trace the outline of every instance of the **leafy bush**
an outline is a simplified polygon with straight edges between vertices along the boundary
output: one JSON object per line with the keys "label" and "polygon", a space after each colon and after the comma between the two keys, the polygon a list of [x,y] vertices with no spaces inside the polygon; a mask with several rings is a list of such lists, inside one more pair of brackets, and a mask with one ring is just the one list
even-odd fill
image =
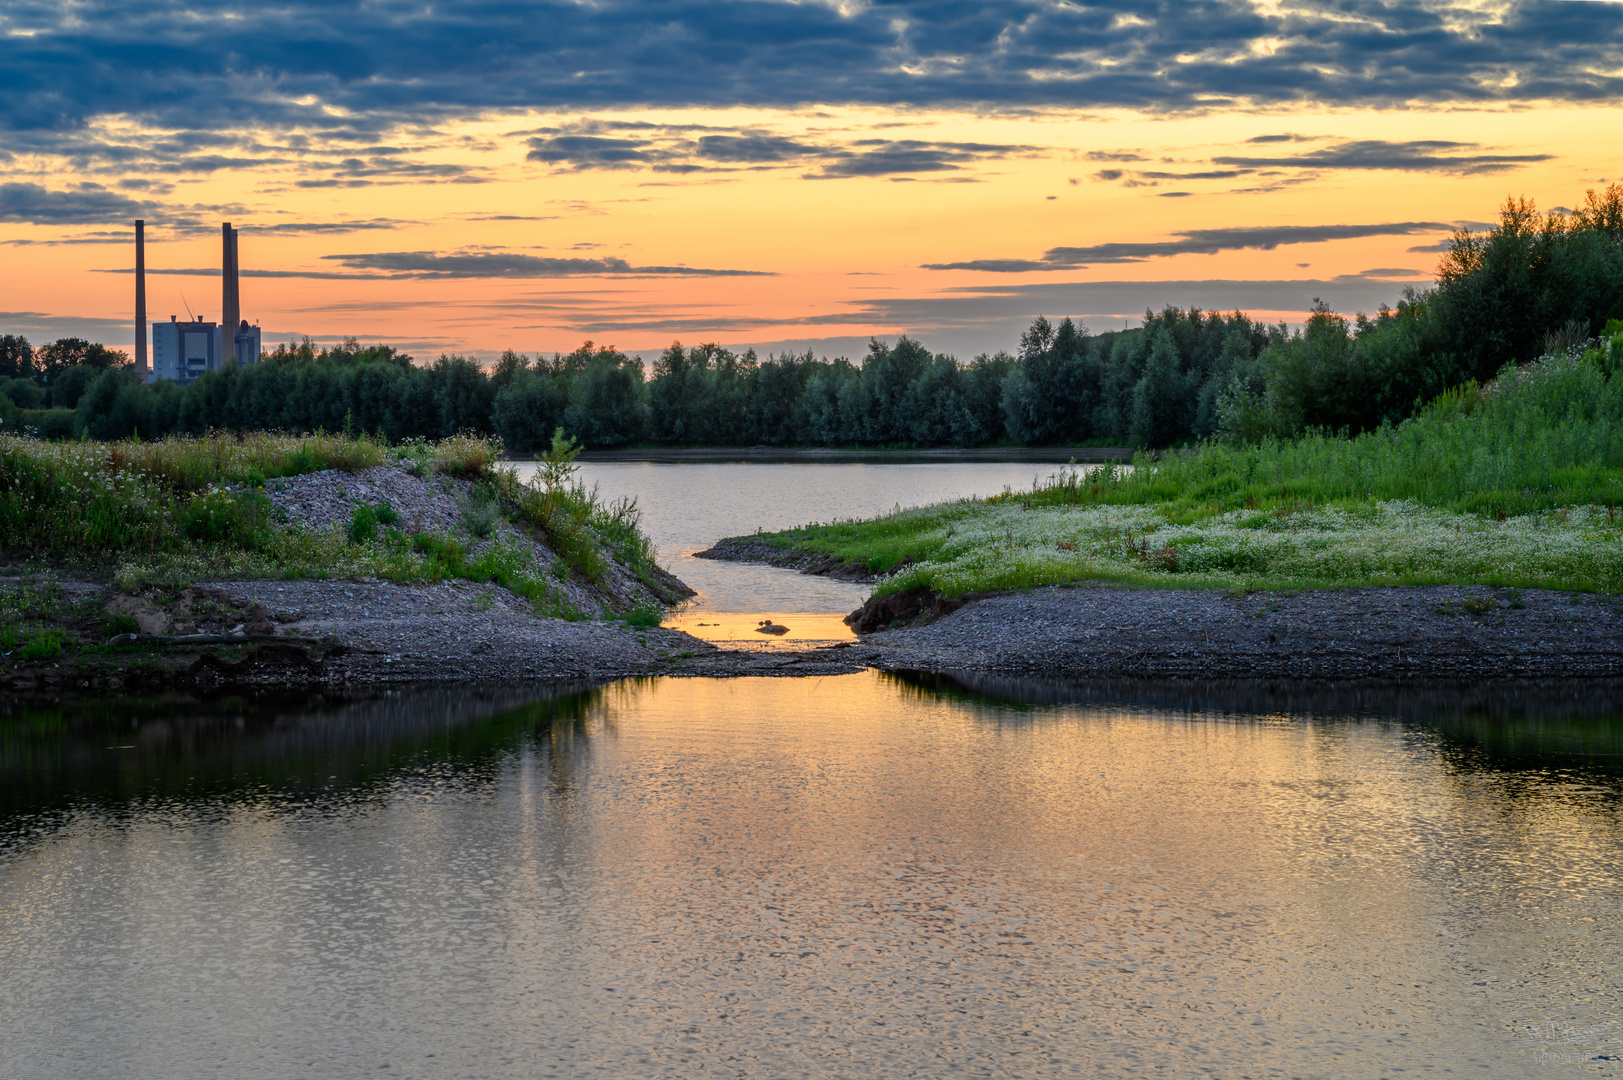
{"label": "leafy bush", "polygon": [[49,441],[70,439],[76,437],[77,414],[71,409],[45,409],[35,410],[23,409],[20,416],[20,422],[23,430],[32,432],[38,439]]}
{"label": "leafy bush", "polygon": [[35,410],[42,409],[45,405],[46,392],[36,381],[26,378],[0,379],[0,393],[22,409]]}
{"label": "leafy bush", "polygon": [[105,621],[104,628],[107,637],[113,637],[123,634],[131,634],[139,632],[139,625],[134,617],[126,613],[118,613],[111,616]]}
{"label": "leafy bush", "polygon": [[394,525],[400,521],[398,512],[387,501],[375,504],[359,503],[354,506],[348,528],[348,536],[356,544],[370,543],[376,539],[379,525]]}
{"label": "leafy bush", "polygon": [[564,563],[592,582],[600,582],[608,570],[598,539],[592,528],[594,517],[603,517],[595,489],[589,492],[575,478],[580,447],[560,429],[555,430],[549,450],[539,461],[534,484],[516,492],[516,511],[519,519],[542,530],[548,545]]}
{"label": "leafy bush", "polygon": [[442,441],[435,446],[432,459],[436,468],[447,475],[469,479],[476,479],[486,475],[499,459],[502,451],[501,443],[497,440],[487,439],[471,433],[463,432]]}
{"label": "leafy bush", "polygon": [[229,544],[248,550],[256,550],[267,545],[271,539],[272,505],[262,489],[214,489],[195,495],[180,507],[179,520],[182,533],[192,540],[215,544]]}
{"label": "leafy bush", "polygon": [[67,643],[67,637],[64,631],[57,629],[48,629],[36,632],[17,650],[16,655],[20,660],[35,661],[50,661],[60,658]]}
{"label": "leafy bush", "polygon": [[656,605],[648,604],[640,604],[635,606],[623,616],[623,621],[628,625],[634,628],[650,628],[658,626],[663,622],[665,615],[664,610]]}

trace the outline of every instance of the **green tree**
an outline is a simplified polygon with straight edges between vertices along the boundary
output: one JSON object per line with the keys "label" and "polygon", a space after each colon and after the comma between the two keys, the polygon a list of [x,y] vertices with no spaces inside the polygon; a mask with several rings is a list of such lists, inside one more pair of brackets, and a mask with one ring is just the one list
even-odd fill
{"label": "green tree", "polygon": [[610,350],[602,350],[590,360],[585,368],[572,375],[564,426],[579,442],[588,447],[614,447],[635,441],[642,436],[645,426],[644,376],[641,362]]}
{"label": "green tree", "polygon": [[48,385],[60,373],[75,366],[84,366],[97,370],[127,366],[132,362],[126,353],[78,338],[65,338],[37,347],[34,351],[34,377]]}
{"label": "green tree", "polygon": [[38,409],[44,407],[46,394],[39,384],[28,378],[13,377],[0,380],[0,395],[3,395],[19,408],[26,409]]}
{"label": "green tree", "polygon": [[1134,387],[1131,402],[1131,436],[1136,445],[1150,447],[1166,447],[1185,436],[1189,430],[1191,397],[1187,378],[1181,370],[1178,352],[1172,333],[1159,326],[1149,337],[1153,339],[1142,375]]}
{"label": "green tree", "polygon": [[33,350],[27,339],[18,335],[0,335],[0,379],[25,378],[35,378]]}
{"label": "green tree", "polygon": [[124,370],[81,364],[58,370],[45,387],[45,396],[49,408],[75,408],[82,393],[99,376],[107,370]]}
{"label": "green tree", "polygon": [[131,372],[120,369],[107,369],[100,372],[87,388],[78,403],[77,415],[80,427],[91,438],[102,440],[115,440],[127,438],[142,432],[154,434],[149,418],[153,396],[145,385],[140,384]]}
{"label": "green tree", "polygon": [[550,443],[552,433],[562,424],[568,403],[567,395],[555,377],[526,368],[513,373],[505,386],[495,394],[492,421],[494,430],[510,453],[526,455],[545,449]]}

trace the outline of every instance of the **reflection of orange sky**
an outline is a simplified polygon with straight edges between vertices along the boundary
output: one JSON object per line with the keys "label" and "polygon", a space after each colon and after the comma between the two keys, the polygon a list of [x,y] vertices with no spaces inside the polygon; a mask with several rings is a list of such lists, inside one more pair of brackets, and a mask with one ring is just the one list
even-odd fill
{"label": "reflection of orange sky", "polygon": [[[1616,107],[1559,110],[1239,113],[1161,120],[1129,115],[998,117],[840,110],[815,115],[732,110],[623,113],[637,120],[759,126],[783,134],[854,140],[874,136],[1030,145],[1041,149],[906,182],[885,179],[807,180],[801,167],[691,177],[638,170],[562,172],[524,161],[525,141],[510,134],[557,118],[512,116],[444,129],[425,143],[417,160],[453,162],[492,178],[486,183],[413,182],[357,188],[298,188],[298,165],[272,166],[179,182],[169,203],[231,208],[203,212],[238,224],[245,269],[343,271],[330,254],[499,248],[555,257],[617,257],[632,263],[772,271],[763,278],[613,277],[454,281],[243,279],[243,312],[266,327],[268,345],[294,334],[402,342],[414,351],[570,350],[587,336],[628,349],[658,349],[674,338],[742,343],[913,331],[938,348],[953,348],[951,335],[899,316],[883,319],[847,308],[876,298],[931,297],[953,288],[1065,282],[1198,279],[1322,280],[1380,267],[1431,273],[1438,256],[1408,250],[1441,239],[1442,234],[1381,237],[1024,274],[922,270],[921,263],[997,258],[1035,259],[1051,246],[1163,240],[1179,229],[1417,221],[1489,221],[1507,194],[1532,196],[1544,207],[1574,204],[1586,189],[1623,173],[1623,152],[1600,134],[1623,126]],[[1552,154],[1553,160],[1482,176],[1369,170],[1332,172],[1265,194],[1231,194],[1257,179],[1200,181],[1137,189],[1089,178],[1103,166],[1080,157],[1088,151],[1132,149],[1153,158],[1150,167],[1193,172],[1221,153],[1258,152],[1246,138],[1283,132],[1361,139],[1461,141],[1516,154]],[[93,271],[130,266],[128,244],[8,247],[4,310],[124,320],[132,311],[130,277]],[[150,318],[218,313],[218,279],[153,275],[148,284]],[[153,228],[149,267],[213,267],[220,261],[217,235],[172,238]],[[254,234],[255,224],[371,218],[410,222],[392,230],[281,237]],[[87,230],[5,224],[0,240],[65,238]],[[1258,317],[1299,318],[1293,296]],[[33,178],[57,189],[83,178],[61,172]],[[478,215],[519,215],[543,220],[475,221]],[[692,320],[682,328],[638,326],[665,319]],[[1161,198],[1171,187],[1192,195]]]}

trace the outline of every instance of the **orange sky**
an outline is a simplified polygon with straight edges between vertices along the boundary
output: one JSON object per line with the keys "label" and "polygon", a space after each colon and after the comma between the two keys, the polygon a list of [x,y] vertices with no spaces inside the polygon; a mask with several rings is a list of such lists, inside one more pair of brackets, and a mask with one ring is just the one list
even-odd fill
{"label": "orange sky", "polygon": [[[587,337],[629,350],[658,350],[676,339],[781,348],[785,342],[855,357],[867,336],[909,333],[960,358],[1014,345],[1019,328],[1037,314],[1083,316],[1097,329],[1168,303],[1242,309],[1269,319],[1297,320],[1316,295],[1349,312],[1428,280],[1451,224],[1490,222],[1507,194],[1533,197],[1543,209],[1576,203],[1586,190],[1623,175],[1617,106],[1236,110],[1165,118],[1120,110],[1088,113],[1042,109],[996,114],[868,108],[595,110],[565,113],[509,112],[391,132],[391,154],[357,155],[349,172],[300,158],[295,131],[255,133],[247,163],[147,179],[45,153],[11,162],[4,178],[54,191],[126,191],[149,215],[149,318],[219,316],[219,278],[159,272],[217,267],[221,219],[241,229],[243,315],[265,327],[267,346],[299,336],[397,343],[414,353],[571,350]],[[37,343],[74,333],[131,348],[133,230],[117,224],[0,222],[4,293],[0,325]],[[1250,249],[1219,236],[1214,253],[1140,251],[1102,257],[1098,245],[1168,244],[1199,230],[1373,226],[1375,235]],[[527,265],[488,272],[444,259],[472,255],[623,261],[624,269],[530,277]],[[925,147],[919,170],[818,178],[868,147]],[[693,157],[703,131],[800,147],[784,158],[728,161]],[[159,146],[169,133],[113,116],[92,127],[101,143]],[[924,266],[1002,260],[1037,262],[1056,247],[1093,249],[1078,262],[1009,272]],[[600,149],[630,134],[634,161],[604,163]],[[706,276],[681,269],[752,271],[761,276]]]}

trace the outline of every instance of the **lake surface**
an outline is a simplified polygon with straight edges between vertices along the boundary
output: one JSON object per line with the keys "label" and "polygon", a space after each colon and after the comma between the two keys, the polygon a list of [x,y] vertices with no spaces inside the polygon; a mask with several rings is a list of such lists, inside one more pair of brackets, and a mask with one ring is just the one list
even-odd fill
{"label": "lake surface", "polygon": [[0,1075],[8,1077],[1163,1077],[1616,1076],[1623,1051],[1617,966],[1623,955],[1623,750],[1613,688],[1314,690],[1167,683],[995,688],[1037,704],[993,700],[946,680],[907,680],[871,673],[826,679],[646,680],[596,689],[497,687],[304,702],[261,698],[0,705]]}
{"label": "lake surface", "polygon": [[[700,594],[665,623],[708,640],[755,647],[794,647],[855,637],[841,619],[867,599],[871,587],[762,566],[697,559],[692,556],[721,538],[845,518],[865,518],[904,508],[1024,488],[1064,466],[1052,462],[852,463],[674,463],[670,462],[581,462],[580,478],[608,500],[633,496],[642,511],[644,528],[658,549],[663,564]],[[754,630],[763,617],[790,627],[789,635],[765,638]],[[522,479],[534,475],[535,464],[514,463]]]}
{"label": "lake surface", "polygon": [[[635,497],[643,513],[643,522],[665,565],[700,594],[692,606],[694,612],[847,614],[867,597],[868,586],[811,577],[780,569],[695,559],[691,556],[724,537],[840,519],[870,517],[903,508],[1030,487],[1035,477],[1046,477],[1062,467],[1051,463],[1018,462],[931,464],[846,463],[810,464],[584,462],[579,477],[609,499]],[[514,463],[522,478],[533,475],[534,463]]]}
{"label": "lake surface", "polygon": [[[1044,684],[982,678],[864,674],[823,679],[635,680],[606,687],[509,685],[326,698],[0,701],[0,1077],[1176,1077],[1615,1076],[1623,1072],[1623,728],[1619,685],[1325,687],[1167,682]],[[690,557],[719,537],[1024,486],[1051,465],[590,465],[582,472],[608,496],[636,495],[668,564],[703,593],[684,619],[748,629],[763,611],[830,635],[867,587]]]}

